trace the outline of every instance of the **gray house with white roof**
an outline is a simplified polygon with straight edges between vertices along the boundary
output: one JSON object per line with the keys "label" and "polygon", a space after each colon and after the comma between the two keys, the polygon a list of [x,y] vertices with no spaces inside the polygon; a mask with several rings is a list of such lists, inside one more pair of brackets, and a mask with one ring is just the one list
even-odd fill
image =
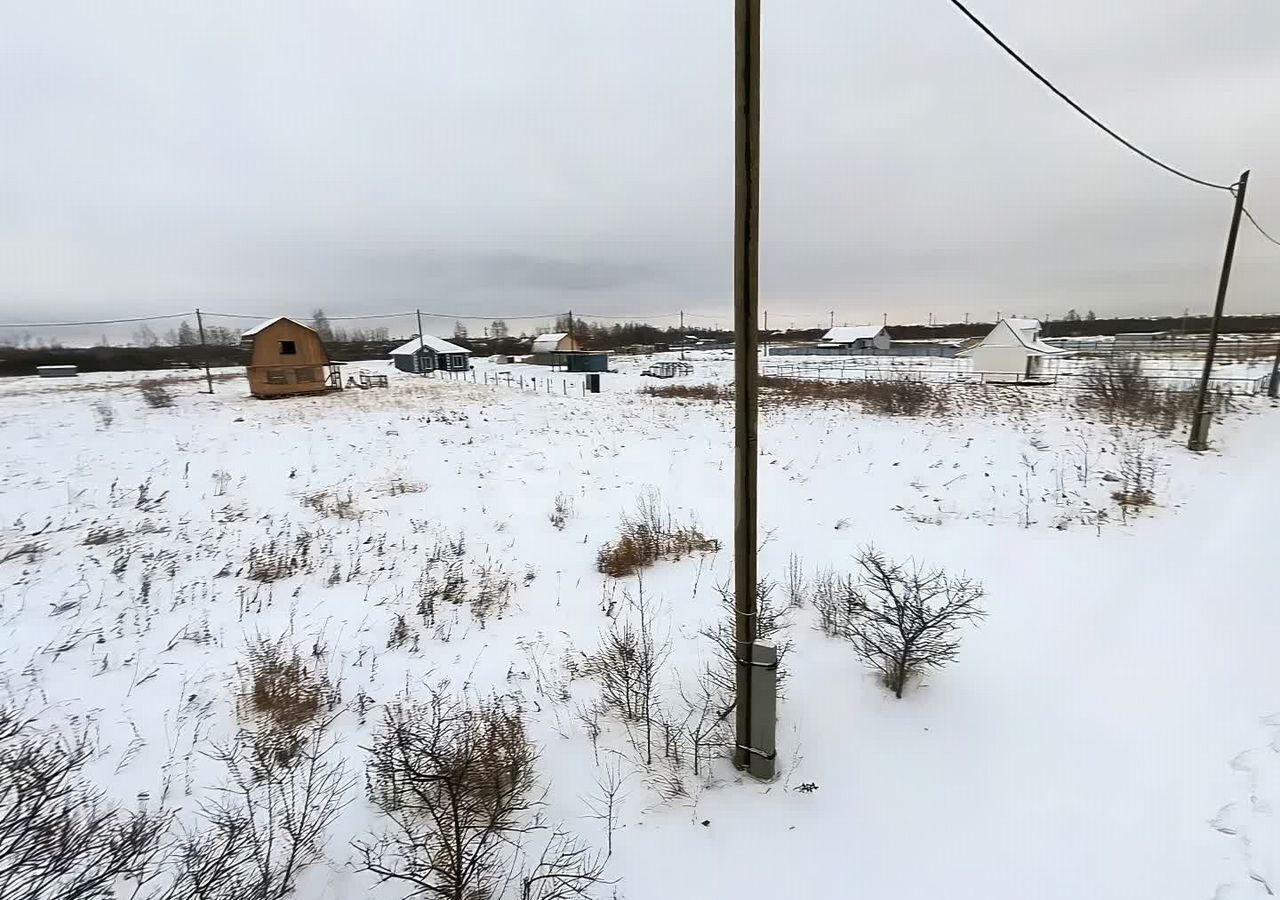
{"label": "gray house with white roof", "polygon": [[422,337],[415,336],[407,342],[391,351],[391,356],[397,369],[407,372],[418,373],[434,371],[464,371],[470,368],[469,358],[472,352],[440,338],[424,334]]}

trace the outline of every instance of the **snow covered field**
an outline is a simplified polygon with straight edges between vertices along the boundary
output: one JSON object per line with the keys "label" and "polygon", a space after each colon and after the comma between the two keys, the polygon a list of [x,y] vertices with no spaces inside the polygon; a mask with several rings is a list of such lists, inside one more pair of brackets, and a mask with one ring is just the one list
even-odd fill
{"label": "snow covered field", "polygon": [[[844,642],[822,635],[808,606],[792,611],[775,783],[746,782],[721,758],[709,774],[642,765],[620,722],[605,719],[596,748],[579,713],[600,690],[573,662],[596,649],[636,579],[609,580],[596,571],[596,554],[640,496],[656,488],[674,516],[731,545],[732,408],[642,396],[638,358],[605,377],[605,394],[583,396],[574,375],[482,364],[479,384],[394,374],[389,388],[266,402],[247,398],[242,377],[219,382],[212,397],[193,379],[173,381],[174,407],[146,407],[132,373],[0,383],[0,693],[46,727],[90,729],[97,749],[86,775],[123,804],[171,807],[189,825],[227,774],[207,752],[236,732],[238,668],[257,639],[285,639],[323,669],[334,688],[332,733],[355,783],[296,895],[305,898],[406,897],[407,889],[360,871],[352,845],[385,827],[363,788],[366,755],[384,708],[447,677],[457,693],[512,696],[538,745],[546,818],[603,850],[610,836],[589,808],[610,759],[627,775],[601,896],[672,897],[1045,898],[1249,898],[1280,891],[1280,611],[1269,561],[1280,525],[1279,414],[1266,399],[1248,399],[1213,428],[1216,451],[1193,456],[1174,438],[1124,431],[1080,415],[1057,388],[967,387],[949,416],[884,419],[838,404],[771,408],[761,416],[761,572],[780,584],[793,554],[810,577],[821,567],[849,573],[863,545],[981,580],[988,618],[965,634],[958,660],[895,700]],[[716,588],[732,575],[728,549],[648,569],[643,584],[673,642],[662,691],[675,698],[713,653],[700,631],[723,614]],[[425,621],[419,610],[425,570],[438,546],[463,541],[466,585],[509,585],[509,606],[446,605]],[[1124,452],[1141,444],[1158,462],[1154,508],[1124,516],[1111,497]],[[727,356],[702,353],[687,383],[729,380]],[[482,383],[498,370],[546,379],[539,392]],[[560,494],[564,529],[550,522]]]}

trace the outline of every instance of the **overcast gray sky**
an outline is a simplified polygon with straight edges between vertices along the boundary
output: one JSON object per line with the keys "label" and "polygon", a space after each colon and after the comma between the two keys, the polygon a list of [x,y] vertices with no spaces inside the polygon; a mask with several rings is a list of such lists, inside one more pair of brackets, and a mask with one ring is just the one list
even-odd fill
{"label": "overcast gray sky", "polygon": [[[732,0],[419,0],[316,3],[312,0],[120,0],[83,2],[0,0],[0,322],[162,312],[202,305],[232,312],[374,312],[415,306],[487,316],[563,310],[626,316],[684,310],[727,317],[731,302],[732,134]],[[774,325],[843,321],[950,319],[1006,313],[1160,313],[1210,309],[1231,208],[1228,195],[1183,183],[1128,154],[1039,87],[943,0],[764,0],[761,286]],[[1205,179],[1229,182],[1251,165],[1250,208],[1280,231],[1280,2],[1273,0],[971,0],[973,10],[1081,102],[1140,145]],[[1280,249],[1244,233],[1229,308],[1255,312],[1280,310]]]}

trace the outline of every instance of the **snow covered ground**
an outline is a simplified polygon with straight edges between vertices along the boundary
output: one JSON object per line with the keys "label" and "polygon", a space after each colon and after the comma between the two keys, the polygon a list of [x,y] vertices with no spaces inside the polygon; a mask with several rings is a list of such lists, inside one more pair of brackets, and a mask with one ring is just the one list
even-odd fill
{"label": "snow covered ground", "polygon": [[[595,649],[624,588],[596,572],[596,553],[642,494],[655,487],[676,517],[731,545],[732,414],[728,406],[642,396],[644,359],[622,360],[600,395],[583,395],[576,376],[482,362],[476,383],[393,374],[390,388],[257,402],[231,372],[209,397],[198,380],[174,380],[175,407],[147,408],[131,373],[0,383],[0,693],[48,726],[92,728],[99,751],[87,774],[123,803],[167,804],[189,818],[226,776],[205,752],[235,733],[237,668],[257,637],[283,638],[316,656],[341,695],[340,751],[359,774],[382,707],[446,676],[458,690],[518,697],[540,749],[548,815],[599,848],[608,836],[586,809],[605,759],[624,758],[628,777],[604,895],[651,898],[736,896],[1079,900],[1083,898],[1249,898],[1280,891],[1280,617],[1269,559],[1278,529],[1280,415],[1266,399],[1248,399],[1214,427],[1215,452],[1190,455],[1175,438],[1120,432],[1080,414],[1057,388],[970,387],[950,416],[880,419],[841,405],[771,408],[761,416],[761,573],[781,583],[789,558],[850,573],[862,545],[974,576],[985,584],[987,620],[966,633],[958,661],[894,700],[844,643],[821,634],[808,607],[791,614],[787,690],[778,715],[779,778],[754,784],[720,759],[709,777],[680,773],[684,795],[664,800],[662,766],[641,767],[619,724],[608,722],[595,750],[577,713],[598,688],[566,670],[566,661]],[[666,689],[690,680],[711,651],[698,631],[722,614],[715,588],[732,576],[729,550],[656,565],[643,579],[674,642]],[[467,578],[511,579],[510,608],[480,622],[462,605],[426,624],[415,613],[424,559],[433,545],[465,538]],[[306,899],[405,896],[356,868],[350,843],[381,827],[359,784],[297,894]],[[1159,460],[1155,508],[1124,517],[1111,497],[1121,456],[1140,442]],[[293,575],[269,583],[249,577],[271,545],[310,548]],[[690,384],[730,379],[726,354],[699,354]],[[483,383],[499,372],[540,379],[538,390]],[[573,507],[561,531],[548,520],[560,494]],[[390,640],[400,615],[414,631],[409,641]]]}

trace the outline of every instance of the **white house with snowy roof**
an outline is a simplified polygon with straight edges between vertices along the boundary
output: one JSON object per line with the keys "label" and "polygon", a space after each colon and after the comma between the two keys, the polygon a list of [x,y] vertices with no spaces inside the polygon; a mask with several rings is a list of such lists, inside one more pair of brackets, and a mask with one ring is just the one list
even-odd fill
{"label": "white house with snowy roof", "polygon": [[891,346],[890,335],[883,326],[867,325],[863,326],[840,326],[832,328],[821,337],[822,344],[841,346],[851,351],[866,350],[889,350]]}
{"label": "white house with snowy roof", "polygon": [[1036,380],[1046,374],[1044,363],[1045,359],[1058,358],[1067,355],[1070,351],[1049,345],[1040,339],[1041,323],[1034,319],[1006,318],[1000,320],[988,335],[975,345],[960,352],[956,356],[971,359],[974,372],[982,374],[985,381],[1001,383],[1016,383]]}

